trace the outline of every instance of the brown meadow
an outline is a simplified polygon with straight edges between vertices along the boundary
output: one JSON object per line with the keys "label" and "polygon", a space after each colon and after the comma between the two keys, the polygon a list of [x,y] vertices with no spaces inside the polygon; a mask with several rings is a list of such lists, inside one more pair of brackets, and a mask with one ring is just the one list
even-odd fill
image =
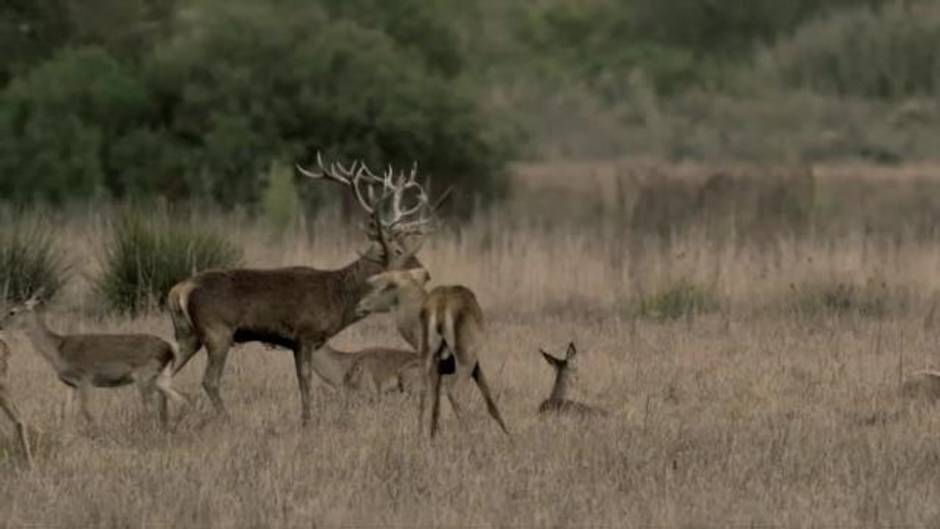
{"label": "brown meadow", "polygon": [[[760,242],[751,236],[714,237],[694,223],[679,232],[640,238],[632,224],[611,213],[590,221],[558,207],[551,223],[517,205],[539,201],[519,193],[503,210],[481,214],[463,226],[447,228],[428,241],[420,255],[436,284],[463,283],[475,291],[486,314],[488,344],[480,353],[500,408],[513,435],[511,443],[491,424],[479,395],[467,387],[467,424],[460,428],[445,404],[441,435],[432,443],[416,434],[416,398],[392,393],[379,400],[315,388],[311,426],[302,429],[291,354],[255,345],[236,348],[230,356],[222,386],[232,421],[217,421],[199,385],[206,358],[201,352],[173,382],[198,402],[167,433],[143,410],[133,390],[98,391],[92,398],[97,424],[62,427],[55,417],[65,389],[21,336],[6,336],[12,348],[9,386],[33,432],[35,471],[19,466],[13,428],[0,421],[0,526],[477,526],[935,526],[940,520],[940,416],[934,408],[899,397],[906,374],[937,367],[937,323],[927,317],[939,281],[940,247],[925,234],[897,236],[865,229],[781,231]],[[102,224],[91,215],[70,219],[63,237],[79,269],[68,290],[52,307],[48,325],[61,332],[135,331],[173,338],[169,317],[158,312],[134,319],[98,316],[86,279],[95,275]],[[360,239],[329,214],[285,237],[246,219],[217,219],[245,249],[245,263],[261,267],[300,264],[334,268],[352,260]],[[535,410],[551,389],[552,375],[537,349],[560,350],[571,340],[578,344],[579,366],[573,397],[609,411],[608,418],[539,418]],[[372,317],[343,331],[332,343],[343,349],[403,344],[389,318]]]}

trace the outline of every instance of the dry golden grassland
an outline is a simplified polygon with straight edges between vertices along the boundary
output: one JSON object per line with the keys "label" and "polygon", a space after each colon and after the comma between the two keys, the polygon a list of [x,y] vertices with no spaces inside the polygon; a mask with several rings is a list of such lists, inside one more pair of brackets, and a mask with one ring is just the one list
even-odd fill
{"label": "dry golden grassland", "polygon": [[[693,232],[654,252],[628,256],[615,226],[528,225],[503,213],[480,217],[460,230],[444,230],[427,243],[421,254],[435,284],[461,282],[475,290],[488,317],[489,346],[480,356],[513,435],[511,443],[501,435],[470,387],[467,425],[460,427],[445,404],[443,434],[432,443],[416,435],[416,400],[394,394],[377,401],[315,389],[314,424],[302,430],[291,354],[251,344],[232,351],[222,386],[233,416],[231,422],[215,421],[200,387],[203,354],[182,372],[175,383],[198,403],[166,434],[143,411],[134,389],[98,390],[91,404],[98,423],[61,425],[56,418],[65,389],[23,339],[14,337],[10,385],[34,431],[36,469],[29,472],[17,464],[11,427],[0,420],[0,526],[118,527],[345,526],[363,527],[570,526],[662,527],[783,526],[936,526],[940,520],[940,412],[897,396],[901,379],[916,369],[939,366],[937,328],[924,324],[940,268],[940,247],[927,241],[871,242],[861,232],[837,239],[782,236],[765,244],[705,241]],[[170,318],[158,313],[131,321],[87,316],[92,299],[81,277],[95,274],[94,254],[102,235],[94,222],[73,222],[66,238],[82,270],[50,314],[49,325],[61,331],[145,331],[172,338]],[[300,235],[275,238],[254,224],[233,225],[251,266],[298,264],[332,268],[354,258],[356,235],[338,235],[335,220],[327,218]],[[540,419],[534,411],[549,390],[551,371],[536,352],[540,345],[559,355],[570,339],[580,350],[576,397],[611,411],[608,419]],[[351,327],[333,341],[344,349],[400,341],[387,318],[375,317]],[[676,285],[690,285],[706,299],[673,319],[663,295]]]}

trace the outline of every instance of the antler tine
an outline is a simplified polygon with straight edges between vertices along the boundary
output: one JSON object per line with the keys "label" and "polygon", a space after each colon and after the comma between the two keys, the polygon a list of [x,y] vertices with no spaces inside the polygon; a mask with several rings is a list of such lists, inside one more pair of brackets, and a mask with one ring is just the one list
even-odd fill
{"label": "antler tine", "polygon": [[305,176],[312,179],[326,179],[331,180],[348,185],[349,181],[330,173],[332,172],[328,170],[324,166],[321,153],[318,150],[317,155],[317,165],[320,171],[312,171],[305,168],[299,164],[295,164],[296,169]]}

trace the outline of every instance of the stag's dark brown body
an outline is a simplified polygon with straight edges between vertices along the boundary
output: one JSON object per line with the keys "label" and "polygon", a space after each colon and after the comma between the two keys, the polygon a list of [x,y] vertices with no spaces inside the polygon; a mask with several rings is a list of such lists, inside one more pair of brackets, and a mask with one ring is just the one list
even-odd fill
{"label": "stag's dark brown body", "polygon": [[[238,269],[205,272],[176,285],[170,292],[169,303],[175,331],[180,350],[176,372],[202,347],[206,347],[209,360],[202,385],[218,411],[224,414],[225,410],[219,392],[219,383],[229,348],[235,343],[258,342],[284,347],[293,350],[301,398],[303,424],[310,421],[311,354],[331,337],[362,318],[356,311],[357,304],[368,290],[367,278],[386,269],[380,262],[363,257],[343,268],[336,270],[321,270],[305,267],[296,267],[266,270]],[[412,257],[403,266],[420,267],[420,263]]]}

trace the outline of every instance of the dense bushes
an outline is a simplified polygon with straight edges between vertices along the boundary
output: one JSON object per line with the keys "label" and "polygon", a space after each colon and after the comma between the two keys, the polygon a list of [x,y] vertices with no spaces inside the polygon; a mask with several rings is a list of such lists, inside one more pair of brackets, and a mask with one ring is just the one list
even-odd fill
{"label": "dense bushes", "polygon": [[659,94],[673,94],[693,85],[708,85],[721,82],[722,73],[730,65],[745,60],[756,46],[772,42],[815,15],[851,6],[883,4],[885,0],[799,0],[782,2],[778,0],[723,1],[689,0],[666,2],[658,0],[589,0],[582,2],[556,1],[544,2],[542,7],[532,8],[521,24],[520,36],[539,56],[574,72],[595,87],[602,96],[614,102],[624,97],[632,70],[641,70],[651,79]]}
{"label": "dense bushes", "polygon": [[115,221],[111,236],[105,243],[102,274],[96,279],[96,286],[108,310],[132,315],[150,308],[162,306],[169,290],[176,283],[200,271],[212,268],[230,267],[238,264],[241,258],[241,251],[225,238],[205,228],[197,228],[194,223],[175,220],[164,214],[125,213]]}
{"label": "dense bushes", "polygon": [[66,51],[36,69],[27,77],[14,81],[0,97],[0,173],[14,177],[0,179],[0,194],[18,201],[34,198],[44,198],[58,203],[73,198],[86,198],[101,194],[105,189],[109,178],[120,169],[110,167],[109,155],[113,146],[119,148],[121,136],[128,131],[129,124],[147,110],[146,89],[116,61],[100,48]]}
{"label": "dense bushes", "polygon": [[791,37],[779,43],[768,51],[763,58],[763,69],[786,85],[834,95],[894,99],[915,96],[934,96],[940,93],[940,8],[934,5],[904,6],[896,4],[878,10],[866,9],[849,10],[806,24]]}

